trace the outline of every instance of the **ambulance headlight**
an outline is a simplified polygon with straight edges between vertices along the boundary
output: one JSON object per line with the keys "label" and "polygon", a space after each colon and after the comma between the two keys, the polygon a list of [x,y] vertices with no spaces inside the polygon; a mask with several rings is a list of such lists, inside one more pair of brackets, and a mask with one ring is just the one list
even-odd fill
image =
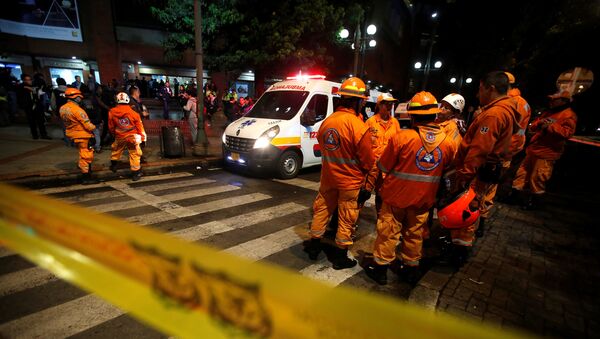
{"label": "ambulance headlight", "polygon": [[280,131],[280,129],[278,125],[270,128],[266,131],[256,140],[254,145],[253,148],[258,149],[267,147],[275,136],[277,136]]}

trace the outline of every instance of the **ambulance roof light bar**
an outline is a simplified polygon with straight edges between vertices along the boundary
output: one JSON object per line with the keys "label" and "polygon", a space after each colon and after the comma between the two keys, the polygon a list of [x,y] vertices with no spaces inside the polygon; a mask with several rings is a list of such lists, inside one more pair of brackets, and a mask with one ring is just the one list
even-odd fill
{"label": "ambulance roof light bar", "polygon": [[301,70],[296,76],[287,77],[286,79],[289,80],[299,80],[318,79],[325,79],[325,76],[323,75],[314,75],[302,74]]}

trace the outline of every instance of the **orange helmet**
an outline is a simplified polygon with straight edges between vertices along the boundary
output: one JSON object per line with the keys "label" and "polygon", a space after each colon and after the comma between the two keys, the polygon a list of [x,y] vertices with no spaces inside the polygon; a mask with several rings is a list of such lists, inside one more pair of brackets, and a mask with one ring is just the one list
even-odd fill
{"label": "orange helmet", "polygon": [[435,97],[431,93],[424,91],[422,91],[415,94],[409,102],[408,106],[407,113],[412,114],[419,114],[423,115],[434,114],[440,113],[439,105]]}
{"label": "orange helmet", "polygon": [[514,75],[509,72],[504,72],[508,78],[509,82],[509,84],[514,84],[516,81],[515,77],[514,76]]}
{"label": "orange helmet", "polygon": [[356,97],[366,99],[369,97],[364,93],[368,94],[365,83],[360,79],[356,77],[352,77],[347,79],[341,84],[340,88],[337,93],[341,96],[349,96]]}
{"label": "orange helmet", "polygon": [[83,93],[82,95],[81,91],[76,88],[70,88],[70,87],[65,90],[65,97],[69,99],[74,99],[78,97],[83,98]]}
{"label": "orange helmet", "polygon": [[441,225],[445,228],[450,229],[454,229],[466,227],[475,223],[480,215],[479,209],[472,211],[469,206],[470,202],[476,197],[473,188],[469,188],[469,190],[462,193],[447,205],[439,209],[437,214]]}

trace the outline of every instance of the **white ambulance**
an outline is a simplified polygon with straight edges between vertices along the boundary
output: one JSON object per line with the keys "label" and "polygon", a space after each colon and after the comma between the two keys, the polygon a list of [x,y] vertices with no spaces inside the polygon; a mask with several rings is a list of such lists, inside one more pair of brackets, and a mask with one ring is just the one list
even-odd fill
{"label": "white ambulance", "polygon": [[223,157],[225,166],[237,166],[260,170],[273,170],[280,178],[287,179],[295,177],[302,168],[321,164],[321,153],[317,139],[317,133],[323,120],[332,113],[339,97],[336,93],[340,87],[339,83],[328,81],[322,76],[299,75],[271,85],[246,115],[227,126],[223,135]]}

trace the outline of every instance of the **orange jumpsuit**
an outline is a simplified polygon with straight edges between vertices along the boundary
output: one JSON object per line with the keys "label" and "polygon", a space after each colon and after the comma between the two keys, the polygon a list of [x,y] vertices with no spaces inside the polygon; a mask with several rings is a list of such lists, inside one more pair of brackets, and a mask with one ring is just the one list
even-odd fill
{"label": "orange jumpsuit", "polygon": [[[390,116],[388,121],[383,120],[379,114],[376,114],[368,119],[366,123],[371,134],[372,146],[374,156],[376,160],[381,156],[391,137],[400,132],[401,128],[397,119]],[[381,181],[377,181],[379,175],[379,171],[375,163],[369,174],[365,187],[367,190],[371,191],[375,188],[376,193],[380,191]],[[382,172],[382,178],[386,177]]]}
{"label": "orange jumpsuit", "polygon": [[134,111],[129,105],[124,104],[120,104],[109,111],[109,119],[108,123],[109,131],[115,136],[115,140],[112,146],[111,160],[118,161],[126,147],[128,149],[130,166],[131,171],[136,171],[141,168],[140,161],[142,154],[140,146],[141,141],[145,141],[146,136],[144,128],[139,114]]}
{"label": "orange jumpsuit", "polygon": [[508,95],[514,100],[515,108],[519,114],[519,118],[518,122],[519,128],[513,135],[511,139],[511,144],[512,156],[520,152],[523,148],[525,144],[526,140],[526,133],[530,118],[531,118],[531,108],[525,99],[521,95],[519,88],[514,88],[508,91]]}
{"label": "orange jumpsuit", "polygon": [[375,241],[373,254],[375,262],[380,265],[390,264],[396,257],[395,252],[401,235],[402,239],[401,259],[405,265],[417,266],[422,255],[423,226],[427,221],[429,210],[435,203],[436,195],[444,170],[453,162],[453,156],[456,152],[456,144],[449,139],[442,128],[434,124],[417,126],[418,131],[414,129],[402,130],[390,139],[389,143],[378,162],[378,167],[382,172],[387,174],[381,189],[383,203],[377,223],[377,237]]}
{"label": "orange jumpsuit", "polygon": [[545,183],[550,179],[555,161],[559,159],[563,152],[565,143],[575,132],[577,120],[577,116],[569,107],[558,112],[546,112],[532,123],[530,130],[536,133],[532,138],[530,145],[526,148],[526,156],[518,170],[512,185],[516,190],[522,190],[528,182],[532,193],[537,194],[541,194],[545,193]]}
{"label": "orange jumpsuit", "polygon": [[375,160],[372,152],[371,139],[367,125],[356,115],[354,110],[346,108],[340,108],[324,121],[318,131],[317,137],[322,153],[322,165],[320,186],[318,194],[313,205],[314,214],[309,234],[314,238],[322,238],[328,222],[337,205],[339,214],[338,230],[336,236],[336,244],[343,248],[353,244],[352,237],[359,210],[357,203],[358,194],[367,173],[372,167]]}
{"label": "orange jumpsuit", "polygon": [[66,130],[66,136],[74,141],[79,151],[79,157],[78,166],[82,173],[88,173],[94,157],[93,148],[89,148],[88,145],[89,140],[93,135],[92,131],[97,127],[91,123],[86,113],[76,102],[70,100],[60,108],[60,116]]}
{"label": "orange jumpsuit", "polygon": [[[512,153],[511,146],[512,136],[516,128],[518,128],[519,114],[516,110],[513,99],[507,96],[497,99],[482,108],[481,113],[476,116],[466,133],[458,149],[456,165],[458,182],[469,183],[475,189],[478,205],[483,219],[487,216],[493,204],[493,198],[496,194],[497,183],[484,182],[476,177],[478,171],[482,166],[489,165],[501,166],[511,159]],[[466,246],[472,246],[477,223],[451,232],[453,243]]]}

